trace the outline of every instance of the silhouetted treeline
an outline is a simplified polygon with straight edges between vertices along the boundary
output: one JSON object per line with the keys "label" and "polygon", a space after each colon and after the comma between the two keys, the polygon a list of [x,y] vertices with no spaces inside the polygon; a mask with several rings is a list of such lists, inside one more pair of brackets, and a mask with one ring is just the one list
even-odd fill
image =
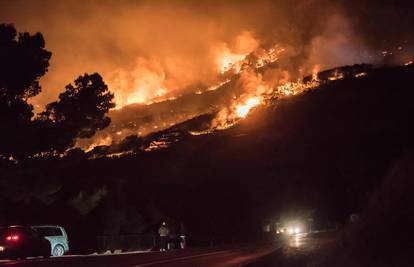
{"label": "silhouetted treeline", "polygon": [[108,126],[111,120],[106,115],[110,108],[114,108],[113,95],[109,91],[101,76],[97,73],[84,75],[75,80],[74,84],[68,84],[63,92],[59,96],[59,100],[48,104],[45,111],[39,114],[34,114],[32,105],[28,103],[31,98],[41,93],[40,78],[48,72],[49,63],[52,53],[45,48],[45,42],[41,33],[31,34],[26,32],[18,34],[13,25],[0,24],[0,122],[1,126],[0,137],[0,158],[8,160],[22,160],[35,156],[54,155],[62,153],[74,145],[76,138],[91,137],[95,132]]}

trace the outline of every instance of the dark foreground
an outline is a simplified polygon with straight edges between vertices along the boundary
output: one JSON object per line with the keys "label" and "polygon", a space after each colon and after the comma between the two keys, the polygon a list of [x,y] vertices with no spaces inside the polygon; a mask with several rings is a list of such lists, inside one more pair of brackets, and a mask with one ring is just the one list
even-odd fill
{"label": "dark foreground", "polygon": [[181,267],[208,266],[221,267],[240,266],[259,267],[272,266],[279,263],[284,265],[289,262],[295,263],[295,266],[301,266],[305,263],[303,257],[308,251],[316,249],[324,242],[324,238],[319,235],[310,235],[304,234],[293,237],[279,240],[272,244],[262,245],[255,245],[229,249],[215,250],[184,250],[167,252],[129,253],[113,255],[68,256],[48,259],[38,258],[21,261],[5,261],[0,263],[1,266],[84,266],[92,267],[95,266],[103,266],[132,267],[149,266],[158,267],[162,266]]}

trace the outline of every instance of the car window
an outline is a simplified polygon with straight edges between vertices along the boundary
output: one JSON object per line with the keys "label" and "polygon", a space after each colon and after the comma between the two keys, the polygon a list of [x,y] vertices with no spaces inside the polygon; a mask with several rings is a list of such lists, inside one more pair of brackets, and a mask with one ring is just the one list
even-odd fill
{"label": "car window", "polygon": [[24,236],[31,237],[37,237],[39,236],[38,233],[33,230],[34,229],[28,228],[23,228],[21,231],[21,232]]}
{"label": "car window", "polygon": [[43,236],[61,236],[63,235],[61,230],[59,229],[61,228],[53,227],[35,227],[36,232]]}

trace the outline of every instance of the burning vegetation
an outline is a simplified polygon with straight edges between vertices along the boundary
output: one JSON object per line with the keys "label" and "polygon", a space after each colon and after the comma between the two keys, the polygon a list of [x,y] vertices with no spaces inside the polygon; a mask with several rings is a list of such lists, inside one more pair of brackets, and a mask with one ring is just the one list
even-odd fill
{"label": "burning vegetation", "polygon": [[[270,46],[266,49],[258,46],[251,39],[250,42],[255,44],[249,47],[254,50],[248,54],[240,54],[230,57],[227,53],[221,54],[217,61],[226,63],[224,69],[222,64],[218,65],[216,82],[209,86],[201,86],[194,91],[172,96],[171,94],[160,95],[142,104],[129,105],[122,108],[118,106],[111,114],[113,121],[112,125],[89,140],[79,139],[77,145],[88,151],[99,145],[115,145],[127,136],[136,135],[141,138],[153,133],[164,130],[202,114],[214,114],[209,126],[201,131],[190,130],[191,135],[198,135],[228,128],[247,116],[251,110],[261,105],[267,105],[291,96],[297,95],[317,87],[320,83],[344,78],[345,74],[340,69],[321,73],[321,80],[319,77],[320,63],[298,70],[289,68],[286,62],[289,62],[291,56],[289,50],[278,44]],[[360,77],[366,74],[365,70],[355,67],[352,75]],[[154,150],[157,146],[152,143],[145,151]],[[158,147],[163,148],[169,146],[163,143]],[[253,37],[248,33],[248,39]]]}
{"label": "burning vegetation", "polygon": [[[263,107],[275,107],[285,99],[299,95],[303,93],[317,88],[322,85],[346,78],[359,78],[367,75],[372,69],[372,65],[360,65],[348,66],[316,73],[316,72],[295,82],[285,82],[273,88],[264,85],[257,87],[261,89],[250,92],[246,92],[240,91],[238,97],[230,98],[222,108],[213,110],[203,115],[199,115],[161,130],[141,136],[131,135],[124,139],[104,146],[95,146],[90,150],[89,154],[91,158],[101,157],[103,156],[116,157],[168,148],[170,145],[192,136],[196,136],[208,134],[233,127],[239,122],[247,117],[252,110]],[[262,76],[258,70],[252,71],[247,69],[245,73],[238,73],[238,78],[237,82],[231,82],[237,89],[237,84],[243,80],[245,74],[251,79],[252,75],[257,78]],[[224,86],[221,88],[217,88],[218,93],[228,87]],[[314,72],[318,69],[314,67]]]}
{"label": "burning vegetation", "polygon": [[[41,29],[47,37],[48,46],[54,53],[49,75],[38,81],[45,88],[43,93],[27,100],[34,105],[34,112],[39,112],[46,103],[58,93],[52,88],[58,88],[80,69],[93,69],[101,73],[108,87],[114,94],[115,107],[108,112],[112,123],[107,127],[100,127],[93,136],[77,137],[75,146],[87,151],[104,146],[117,146],[130,136],[145,140],[187,121],[205,114],[211,114],[211,120],[199,129],[188,130],[191,134],[198,135],[228,128],[248,116],[251,111],[261,106],[266,106],[315,88],[322,83],[331,82],[348,76],[340,69],[326,76],[321,70],[331,69],[341,66],[365,63],[377,65],[412,65],[412,40],[403,34],[397,34],[387,43],[378,42],[379,36],[367,25],[360,23],[358,28],[351,27],[367,15],[350,13],[353,9],[351,4],[341,2],[334,4],[329,1],[272,1],[262,0],[257,3],[230,1],[212,6],[208,1],[200,1],[197,5],[185,0],[179,5],[163,2],[100,4],[98,8],[93,2],[87,2],[81,12],[74,3],[49,3],[40,8],[34,5],[26,6],[20,3],[13,5],[2,5],[1,19],[12,21],[31,30]],[[143,151],[169,145],[156,142],[147,144]],[[102,31],[102,19],[110,16],[113,22]],[[65,36],[60,35],[62,27],[59,21],[66,21],[74,27],[67,28],[64,23]],[[73,40],[83,44],[74,55]],[[365,70],[352,74],[358,78],[366,75]],[[15,16],[22,10],[28,10],[27,16]],[[79,11],[79,18],[69,16]],[[93,14],[83,12],[87,10],[94,10]],[[385,5],[383,10],[389,10],[389,6]],[[50,16],[39,16],[45,12]],[[37,15],[43,19],[32,19]]]}

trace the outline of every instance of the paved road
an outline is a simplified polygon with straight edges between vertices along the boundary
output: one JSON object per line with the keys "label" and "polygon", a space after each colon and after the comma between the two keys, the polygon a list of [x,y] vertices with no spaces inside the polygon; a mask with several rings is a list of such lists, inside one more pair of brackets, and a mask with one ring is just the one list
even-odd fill
{"label": "paved road", "polygon": [[298,267],[311,266],[320,260],[320,255],[323,255],[323,250],[327,247],[329,247],[336,237],[338,233],[334,231],[330,231],[328,232],[321,232],[309,234],[304,234],[293,236],[289,238],[285,238],[283,244],[282,248],[275,251],[249,264],[244,267]]}
{"label": "paved road", "polygon": [[259,266],[285,266],[278,264],[283,262],[285,258],[289,258],[289,252],[304,252],[319,246],[323,239],[317,234],[308,235],[303,234],[288,238],[283,238],[271,245],[261,245],[247,246],[242,248],[221,250],[179,250],[168,252],[128,253],[113,255],[70,256],[65,257],[46,259],[40,258],[21,261],[11,261],[0,263],[0,266],[5,266],[26,267],[30,266],[39,267],[64,267],[68,266],[85,267],[93,267],[97,266],[102,267],[162,267],[215,267],[250,266],[254,267]]}
{"label": "paved road", "polygon": [[263,256],[273,252],[278,249],[278,245],[258,245],[235,249],[208,251],[198,251],[184,250],[167,252],[131,253],[112,255],[74,256],[47,259],[39,258],[20,261],[9,261],[0,263],[0,266],[7,266],[26,267],[31,266],[38,267],[64,267],[68,266],[85,267],[92,267],[96,266],[109,267],[159,267],[163,266],[178,267],[194,267],[198,266],[215,267],[242,266],[254,261]]}

